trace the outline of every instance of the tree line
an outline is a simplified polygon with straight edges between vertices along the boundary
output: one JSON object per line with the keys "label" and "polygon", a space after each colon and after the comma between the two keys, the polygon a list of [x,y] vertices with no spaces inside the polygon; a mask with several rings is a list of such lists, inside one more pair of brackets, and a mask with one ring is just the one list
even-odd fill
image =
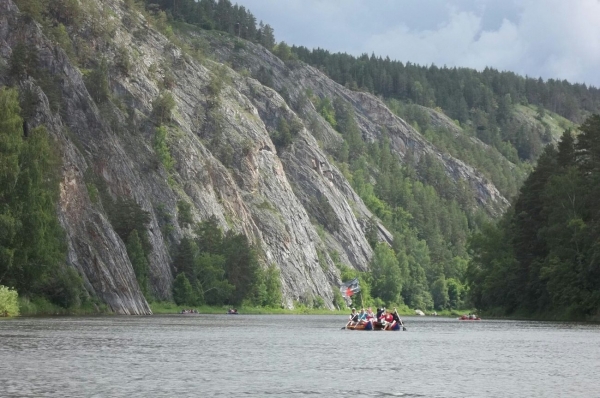
{"label": "tree line", "polygon": [[242,304],[272,307],[280,307],[282,303],[280,273],[274,264],[264,269],[260,266],[258,254],[245,235],[230,231],[223,233],[214,217],[194,226],[194,236],[183,238],[177,246],[173,266],[176,276],[173,286],[173,298],[178,305],[228,305],[237,306]]}
{"label": "tree line", "polygon": [[149,11],[161,11],[174,20],[194,25],[206,30],[219,30],[262,45],[268,49],[272,49],[275,44],[274,29],[268,24],[258,23],[254,15],[243,6],[234,5],[228,0],[142,0]]}
{"label": "tree line", "polygon": [[578,132],[566,130],[557,146],[548,145],[540,157],[535,169],[526,180],[511,208],[496,225],[490,224],[470,240],[470,248],[473,254],[467,274],[472,300],[478,308],[501,314],[514,314],[550,316],[560,318],[582,318],[597,315],[600,302],[600,203],[600,115],[591,115],[580,127]]}
{"label": "tree line", "polygon": [[[19,103],[19,94],[16,89],[3,87],[0,91],[0,284],[16,289],[20,294],[28,297],[43,296],[51,302],[62,307],[77,307],[86,299],[81,278],[75,269],[66,266],[66,244],[64,232],[57,218],[56,209],[59,193],[60,158],[56,144],[50,137],[44,126],[28,129],[21,115],[23,111]],[[23,93],[25,99],[28,93]]]}
{"label": "tree line", "polygon": [[343,53],[333,53],[319,48],[310,50],[305,47],[291,46],[290,51],[293,57],[320,69],[332,79],[352,90],[366,91],[382,97],[388,101],[394,100],[398,103],[415,104],[442,111],[452,119],[458,122],[465,131],[497,149],[504,156],[512,162],[525,161],[533,162],[552,138],[547,123],[540,119],[540,126],[531,126],[524,123],[514,113],[515,106],[526,105],[536,107],[542,117],[545,111],[554,112],[578,124],[592,113],[600,111],[600,91],[597,87],[570,83],[565,80],[550,79],[544,82],[541,78],[522,77],[512,72],[503,72],[487,67],[482,72],[467,68],[428,66],[422,66],[408,62],[404,63],[379,56],[364,54],[358,57]]}

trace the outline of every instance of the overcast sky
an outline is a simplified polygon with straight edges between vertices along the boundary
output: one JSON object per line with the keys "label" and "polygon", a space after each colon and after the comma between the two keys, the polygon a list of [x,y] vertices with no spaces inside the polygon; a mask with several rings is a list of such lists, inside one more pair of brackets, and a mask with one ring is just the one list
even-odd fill
{"label": "overcast sky", "polygon": [[600,87],[600,0],[231,0],[249,9],[258,19],[270,24],[275,29],[276,40],[312,48],[320,47],[335,52],[345,52],[356,55],[364,53],[388,56],[392,59],[426,65],[473,67],[480,70],[487,66],[535,77],[562,79]]}

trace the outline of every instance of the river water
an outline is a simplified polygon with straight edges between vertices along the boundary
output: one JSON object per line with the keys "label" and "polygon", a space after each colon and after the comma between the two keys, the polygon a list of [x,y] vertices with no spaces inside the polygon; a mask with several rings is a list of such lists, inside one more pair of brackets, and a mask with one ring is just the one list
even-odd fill
{"label": "river water", "polygon": [[0,322],[0,397],[354,397],[387,396],[410,397],[600,397],[600,325],[565,323],[502,321],[461,321],[445,318],[405,318],[407,332],[359,331],[341,330],[346,318],[341,316],[320,316],[172,315],[168,316],[130,317],[110,316],[96,317],[19,318]]}

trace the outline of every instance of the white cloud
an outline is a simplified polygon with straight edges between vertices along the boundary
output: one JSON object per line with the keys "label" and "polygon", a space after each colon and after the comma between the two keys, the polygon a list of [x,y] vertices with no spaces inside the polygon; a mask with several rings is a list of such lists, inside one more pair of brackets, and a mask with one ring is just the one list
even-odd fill
{"label": "white cloud", "polygon": [[333,52],[341,51],[358,55],[365,52],[425,65],[429,64],[470,67],[481,69],[487,66],[536,77],[563,79],[600,86],[600,0],[454,0],[442,2],[438,0],[403,1],[385,0],[284,0],[237,0],[257,16],[274,26],[277,38],[293,44],[325,48]]}

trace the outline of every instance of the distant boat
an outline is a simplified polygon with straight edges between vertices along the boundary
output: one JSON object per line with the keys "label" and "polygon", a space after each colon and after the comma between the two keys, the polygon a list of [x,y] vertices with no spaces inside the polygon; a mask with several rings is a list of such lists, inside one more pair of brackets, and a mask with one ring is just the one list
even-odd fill
{"label": "distant boat", "polygon": [[238,313],[237,309],[229,309],[227,312],[227,314],[233,315],[237,315]]}
{"label": "distant boat", "polygon": [[418,309],[416,311],[415,309],[415,314],[421,316],[425,316],[425,313],[422,311]]}
{"label": "distant boat", "polygon": [[475,315],[462,315],[462,316],[458,318],[458,320],[465,321],[477,321],[481,320],[481,318]]}

